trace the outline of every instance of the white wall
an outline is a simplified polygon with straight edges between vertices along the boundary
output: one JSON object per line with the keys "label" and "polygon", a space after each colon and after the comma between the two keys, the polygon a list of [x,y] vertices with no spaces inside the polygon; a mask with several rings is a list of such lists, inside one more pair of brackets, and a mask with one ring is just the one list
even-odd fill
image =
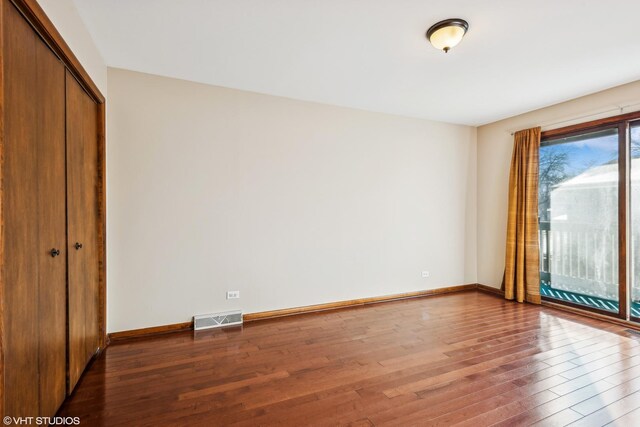
{"label": "white wall", "polygon": [[[108,72],[108,328],[110,332],[188,321],[195,314],[240,308],[247,313],[476,282],[476,151],[475,128],[354,110],[211,86],[111,68]],[[226,290],[240,290],[242,299],[225,301]],[[430,270],[431,278],[421,279],[421,270]]]}
{"label": "white wall", "polygon": [[477,136],[478,182],[477,201],[478,241],[477,260],[478,283],[500,288],[504,269],[507,200],[508,196],[508,180],[513,141],[511,133],[517,130],[538,126],[546,130],[634,111],[640,110],[640,80],[573,100],[479,127]]}
{"label": "white wall", "polygon": [[105,97],[107,94],[107,67],[99,51],[93,41],[72,0],[37,0],[39,4],[53,23],[80,62]]}

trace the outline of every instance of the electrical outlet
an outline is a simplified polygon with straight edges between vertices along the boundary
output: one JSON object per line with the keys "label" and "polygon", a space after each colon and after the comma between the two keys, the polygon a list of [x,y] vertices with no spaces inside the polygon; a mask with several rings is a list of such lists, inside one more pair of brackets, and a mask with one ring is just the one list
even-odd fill
{"label": "electrical outlet", "polygon": [[239,299],[240,297],[240,292],[238,291],[227,291],[227,299]]}
{"label": "electrical outlet", "polygon": [[422,278],[429,278],[430,276],[430,272],[428,271],[422,271],[422,275],[421,273]]}

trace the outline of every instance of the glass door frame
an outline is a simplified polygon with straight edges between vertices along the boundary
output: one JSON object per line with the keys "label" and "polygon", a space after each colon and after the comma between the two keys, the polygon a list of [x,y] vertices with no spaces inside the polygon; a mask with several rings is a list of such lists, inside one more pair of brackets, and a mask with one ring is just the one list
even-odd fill
{"label": "glass door frame", "polygon": [[[640,112],[637,113],[633,113],[638,117],[628,119],[626,122],[627,126],[627,148],[629,152],[627,156],[629,166],[628,169],[627,183],[629,183],[629,188],[627,193],[629,225],[633,219],[631,216],[632,197],[631,192],[631,159],[632,161],[631,152],[631,131],[630,129],[632,125],[640,127]],[[640,317],[634,317],[630,309],[632,303],[634,279],[631,277],[629,273],[628,288],[629,293],[627,301],[628,301],[629,312],[628,319],[633,322],[640,323]],[[633,249],[631,246],[633,240],[630,233],[634,230],[630,229],[628,236],[628,253],[632,255],[629,258],[629,263],[633,261],[633,256],[640,256],[640,254],[634,254]],[[633,270],[629,267],[630,272]]]}
{"label": "glass door frame", "polygon": [[542,296],[542,300],[624,320],[629,320],[640,323],[640,318],[630,317],[630,288],[631,281],[628,273],[629,267],[627,254],[631,253],[630,242],[627,228],[630,211],[630,179],[629,170],[630,152],[629,148],[631,143],[629,129],[630,123],[640,120],[640,111],[634,112],[542,132],[541,137],[541,146],[558,139],[570,137],[601,130],[618,129],[618,172],[619,176],[618,189],[618,244],[619,254],[618,263],[619,281],[618,285],[619,307],[618,313],[578,304],[545,296]]}

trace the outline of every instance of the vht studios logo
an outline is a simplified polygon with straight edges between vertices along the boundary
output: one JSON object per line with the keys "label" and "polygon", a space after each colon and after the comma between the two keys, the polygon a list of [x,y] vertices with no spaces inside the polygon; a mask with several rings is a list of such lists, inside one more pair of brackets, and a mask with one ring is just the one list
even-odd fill
{"label": "vht studios logo", "polygon": [[4,416],[3,421],[4,425],[80,425],[80,417],[18,417]]}

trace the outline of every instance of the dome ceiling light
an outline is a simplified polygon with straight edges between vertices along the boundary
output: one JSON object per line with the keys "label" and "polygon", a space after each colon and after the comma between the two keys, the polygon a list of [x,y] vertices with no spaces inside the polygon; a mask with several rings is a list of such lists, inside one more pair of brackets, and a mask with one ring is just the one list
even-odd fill
{"label": "dome ceiling light", "polygon": [[435,48],[442,50],[446,53],[452,48],[459,44],[469,27],[468,22],[462,19],[456,18],[452,19],[447,19],[439,22],[430,27],[426,34],[426,37]]}

